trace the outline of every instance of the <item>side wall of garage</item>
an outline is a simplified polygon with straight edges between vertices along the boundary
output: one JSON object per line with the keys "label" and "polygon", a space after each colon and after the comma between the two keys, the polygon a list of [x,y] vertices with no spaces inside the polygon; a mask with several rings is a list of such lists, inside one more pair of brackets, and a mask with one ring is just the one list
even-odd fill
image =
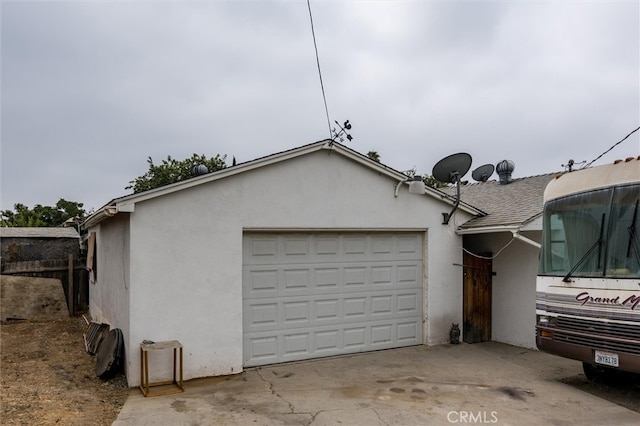
{"label": "side wall of garage", "polygon": [[91,275],[89,286],[89,306],[92,321],[109,324],[113,328],[120,328],[125,335],[129,333],[130,298],[131,292],[130,270],[129,225],[128,215],[122,215],[103,222],[89,231],[95,232],[98,249],[95,254],[97,267]]}

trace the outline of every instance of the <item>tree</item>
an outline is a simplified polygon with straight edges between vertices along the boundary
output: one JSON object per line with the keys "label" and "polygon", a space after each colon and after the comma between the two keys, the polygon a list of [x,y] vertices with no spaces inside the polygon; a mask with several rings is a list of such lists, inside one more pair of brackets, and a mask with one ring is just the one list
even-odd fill
{"label": "tree", "polygon": [[436,189],[441,188],[448,186],[447,184],[439,181],[434,177],[429,175],[425,175],[422,177],[425,184],[425,185]]}
{"label": "tree", "polygon": [[0,213],[0,226],[7,227],[56,227],[61,226],[69,219],[75,219],[79,222],[85,219],[86,213],[83,207],[83,203],[68,201],[61,198],[54,207],[37,204],[33,209],[29,209],[26,205],[19,203],[14,204],[14,210],[5,210]]}
{"label": "tree", "polygon": [[380,162],[380,156],[378,152],[376,151],[369,151],[366,155],[372,160],[378,162]]}
{"label": "tree", "polygon": [[148,157],[147,161],[149,169],[144,175],[140,176],[129,182],[129,185],[124,189],[133,189],[134,193],[138,193],[187,179],[192,178],[191,167],[199,165],[204,165],[211,172],[226,168],[226,155],[222,156],[219,154],[212,158],[208,158],[204,155],[193,154],[191,158],[179,161],[169,156],[159,165],[154,164],[152,158]]}

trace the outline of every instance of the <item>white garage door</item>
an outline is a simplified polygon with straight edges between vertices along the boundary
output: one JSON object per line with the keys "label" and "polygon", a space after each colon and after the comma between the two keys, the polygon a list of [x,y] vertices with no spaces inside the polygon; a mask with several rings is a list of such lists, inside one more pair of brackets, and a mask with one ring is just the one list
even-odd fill
{"label": "white garage door", "polygon": [[422,257],[423,236],[417,233],[322,233],[245,234],[243,248],[243,294],[244,366],[249,367],[319,357],[422,344]]}

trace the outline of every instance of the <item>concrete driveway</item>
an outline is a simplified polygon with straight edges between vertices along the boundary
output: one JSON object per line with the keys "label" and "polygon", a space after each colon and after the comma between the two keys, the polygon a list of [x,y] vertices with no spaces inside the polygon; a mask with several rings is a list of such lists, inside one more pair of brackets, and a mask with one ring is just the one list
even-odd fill
{"label": "concrete driveway", "polygon": [[421,346],[250,369],[238,375],[186,381],[184,393],[150,398],[144,398],[139,390],[133,389],[114,426],[171,425],[439,425],[464,424],[532,425],[640,425],[640,414],[564,384],[557,380],[582,373],[580,363],[542,353],[493,342],[472,345],[465,344],[430,347]]}

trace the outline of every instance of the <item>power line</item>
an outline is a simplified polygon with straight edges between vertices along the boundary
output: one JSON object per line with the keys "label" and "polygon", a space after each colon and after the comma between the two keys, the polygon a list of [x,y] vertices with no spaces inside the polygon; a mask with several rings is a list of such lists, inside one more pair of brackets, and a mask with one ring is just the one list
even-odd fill
{"label": "power line", "polygon": [[333,138],[329,115],[326,97],[321,71],[317,46],[314,28],[312,15],[310,3],[310,0],[307,0],[308,7],[312,33],[314,45],[318,71],[324,104],[327,121],[329,132],[330,138]]}
{"label": "power line", "polygon": [[495,255],[489,256],[484,256],[476,254],[463,247],[460,247],[463,251],[474,257],[482,259],[491,260],[492,260],[498,257],[501,253],[504,250],[517,238],[513,237],[512,238],[512,239],[498,251]]}
{"label": "power line", "polygon": [[616,147],[618,145],[628,138],[634,133],[639,130],[640,130],[640,126],[639,126],[628,134],[622,139],[616,143],[607,150],[601,154],[593,160],[582,167],[580,168],[582,169],[587,168],[596,161]]}

